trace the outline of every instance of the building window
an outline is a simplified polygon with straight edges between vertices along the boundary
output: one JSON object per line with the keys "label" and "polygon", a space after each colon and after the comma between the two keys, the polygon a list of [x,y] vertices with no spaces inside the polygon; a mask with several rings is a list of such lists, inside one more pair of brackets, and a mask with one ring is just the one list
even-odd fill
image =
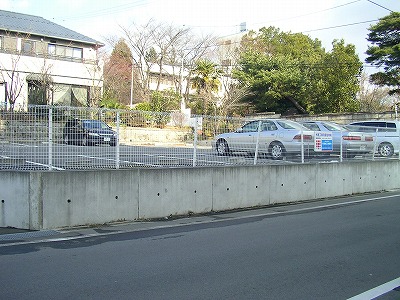
{"label": "building window", "polygon": [[4,41],[3,43],[3,38],[4,37],[0,36],[0,50],[3,50],[4,45],[3,47]]}
{"label": "building window", "polygon": [[54,44],[48,44],[48,54],[52,56],[57,56],[63,58],[70,58],[77,59],[81,60],[83,57],[83,50],[82,48],[72,47]]}
{"label": "building window", "polygon": [[87,106],[88,104],[89,87],[85,86],[80,86],[61,84],[54,84],[54,91],[53,104],[59,105],[72,106]]}
{"label": "building window", "polygon": [[54,44],[48,44],[48,54],[51,55],[56,55],[56,45]]}
{"label": "building window", "polygon": [[64,46],[56,45],[56,55],[58,56],[65,57],[66,55],[66,50],[65,52],[66,47]]}
{"label": "building window", "polygon": [[73,52],[72,56],[73,58],[82,59],[83,57],[83,49],[81,48],[73,48]]}
{"label": "building window", "polygon": [[29,40],[23,40],[22,43],[22,52],[25,54],[33,54],[34,52],[34,42]]}

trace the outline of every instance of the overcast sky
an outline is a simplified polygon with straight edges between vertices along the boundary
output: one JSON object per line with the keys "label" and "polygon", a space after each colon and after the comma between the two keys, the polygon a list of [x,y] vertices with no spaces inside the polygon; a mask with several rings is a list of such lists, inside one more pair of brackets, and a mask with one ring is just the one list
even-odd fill
{"label": "overcast sky", "polygon": [[0,9],[28,14],[37,15],[105,43],[105,37],[113,35],[122,35],[119,30],[119,25],[128,26],[133,22],[144,24],[150,19],[175,25],[191,27],[201,33],[212,33],[219,36],[225,36],[239,32],[241,23],[246,22],[246,28],[256,30],[264,26],[275,26],[283,31],[300,32],[321,40],[327,51],[331,50],[331,44],[334,39],[344,39],[347,44],[354,44],[361,60],[365,59],[365,53],[368,44],[366,40],[369,26],[392,11],[400,11],[400,0],[246,0],[204,0],[198,1],[186,0],[71,0],[0,0]]}

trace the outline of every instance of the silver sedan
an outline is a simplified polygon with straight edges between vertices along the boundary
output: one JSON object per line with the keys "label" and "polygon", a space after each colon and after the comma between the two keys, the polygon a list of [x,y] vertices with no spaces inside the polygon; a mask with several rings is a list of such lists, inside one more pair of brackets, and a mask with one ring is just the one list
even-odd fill
{"label": "silver sedan", "polygon": [[281,159],[287,155],[299,155],[303,150],[305,156],[314,153],[314,132],[309,130],[305,127],[298,123],[293,121],[281,119],[263,119],[248,122],[245,125],[233,132],[220,134],[216,136],[213,142],[213,147],[216,151],[218,155],[227,155],[233,152],[243,152],[253,154],[257,152],[267,154],[273,159]]}
{"label": "silver sedan", "polygon": [[351,131],[340,125],[332,122],[322,121],[305,121],[300,123],[311,130],[317,131],[330,132],[332,133],[333,153],[339,155],[342,148],[342,154],[344,157],[351,158],[360,155],[372,153],[374,148],[374,140],[373,135],[363,132]]}

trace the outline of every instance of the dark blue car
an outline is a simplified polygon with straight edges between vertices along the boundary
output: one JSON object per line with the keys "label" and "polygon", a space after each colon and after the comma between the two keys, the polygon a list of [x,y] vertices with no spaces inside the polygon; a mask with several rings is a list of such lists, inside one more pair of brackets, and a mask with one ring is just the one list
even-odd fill
{"label": "dark blue car", "polygon": [[85,146],[100,144],[108,144],[111,146],[116,146],[117,138],[116,132],[111,129],[111,127],[102,121],[98,120],[84,119],[71,119],[66,122],[63,132],[63,140],[65,144],[75,144]]}

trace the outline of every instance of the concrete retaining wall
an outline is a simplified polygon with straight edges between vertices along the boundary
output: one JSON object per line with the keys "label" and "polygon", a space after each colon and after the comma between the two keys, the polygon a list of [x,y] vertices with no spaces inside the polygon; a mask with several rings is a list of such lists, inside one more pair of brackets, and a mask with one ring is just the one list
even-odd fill
{"label": "concrete retaining wall", "polygon": [[200,213],[266,205],[354,194],[400,188],[400,160],[372,161],[364,162],[281,165],[225,167],[217,168],[183,168],[82,171],[44,172],[26,172],[4,171],[0,172],[0,227],[13,227],[31,229],[46,229],[120,221],[158,218],[174,215],[184,215],[190,213]]}

